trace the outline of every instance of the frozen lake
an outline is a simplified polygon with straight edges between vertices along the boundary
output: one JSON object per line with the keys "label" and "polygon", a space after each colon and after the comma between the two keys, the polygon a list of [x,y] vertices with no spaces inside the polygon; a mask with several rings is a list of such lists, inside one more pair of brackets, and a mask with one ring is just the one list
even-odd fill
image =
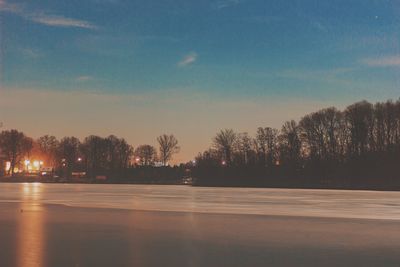
{"label": "frozen lake", "polygon": [[400,228],[400,192],[313,190],[228,188],[205,188],[185,186],[66,184],[15,183],[0,183],[0,266],[20,267],[121,266],[172,266],[230,266],[234,267],[253,266],[399,266]]}
{"label": "frozen lake", "polygon": [[166,211],[233,214],[276,215],[295,216],[351,218],[379,219],[400,220],[400,192],[361,191],[341,190],[319,190],[285,189],[228,188],[210,188],[183,186],[157,185],[105,185],[83,184],[0,183],[0,202],[23,202],[34,205],[47,204],[60,204],[69,206],[154,211]]}

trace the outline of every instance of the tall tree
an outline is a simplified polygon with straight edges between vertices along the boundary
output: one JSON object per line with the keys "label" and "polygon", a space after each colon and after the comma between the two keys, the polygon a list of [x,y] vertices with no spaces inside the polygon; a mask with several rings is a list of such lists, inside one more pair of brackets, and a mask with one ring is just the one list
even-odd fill
{"label": "tall tree", "polygon": [[65,176],[69,177],[75,166],[79,157],[80,147],[80,142],[78,138],[74,137],[65,137],[60,140],[60,142],[57,150],[57,165],[62,166],[64,170],[66,170]]}
{"label": "tall tree", "polygon": [[263,128],[259,127],[256,134],[255,140],[255,144],[258,156],[259,163],[263,166],[271,166],[275,164],[277,155],[277,142],[278,130],[268,127]]}
{"label": "tall tree", "polygon": [[346,151],[346,146],[347,132],[344,119],[344,116],[342,112],[333,107],[325,109],[321,110],[323,120],[322,121],[323,126],[325,134],[324,139],[325,137],[325,142],[326,148],[325,150],[327,154],[327,158],[331,160],[336,160],[343,159],[343,156]]}
{"label": "tall tree", "polygon": [[106,139],[95,135],[92,135],[85,138],[81,146],[81,150],[83,154],[87,164],[87,170],[89,176],[94,177],[107,169],[109,160],[108,156],[109,154],[109,150],[108,143]]}
{"label": "tall tree", "polygon": [[137,147],[134,154],[140,162],[140,164],[145,166],[152,165],[155,161],[157,156],[157,152],[156,148],[150,145],[141,145]]}
{"label": "tall tree", "polygon": [[395,138],[395,147],[398,153],[399,151],[400,153],[400,98],[397,102],[396,100],[395,115],[396,113],[396,123]]}
{"label": "tall tree", "polygon": [[59,142],[55,136],[44,135],[44,136],[39,137],[36,142],[38,147],[39,152],[44,161],[46,165],[56,167],[57,150],[59,143]]}
{"label": "tall tree", "polygon": [[375,150],[379,152],[390,151],[394,151],[396,148],[396,144],[398,144],[399,137],[399,133],[400,117],[399,113],[400,109],[399,102],[400,101],[394,102],[390,100],[384,103],[376,103],[374,106],[374,130]]}
{"label": "tall tree", "polygon": [[127,143],[125,139],[117,137],[111,134],[105,141],[107,146],[107,152],[108,170],[112,173],[116,171],[120,171],[128,167],[130,159],[133,153],[133,148]]}
{"label": "tall tree", "polygon": [[10,163],[10,168],[8,174],[10,175],[14,175],[14,170],[17,164],[19,164],[23,157],[27,155],[31,151],[33,144],[33,139],[26,137],[23,133],[16,130],[10,130],[8,131],[2,131],[0,134],[0,145],[2,152]]}
{"label": "tall tree", "polygon": [[252,138],[249,136],[247,132],[243,132],[245,133],[241,133],[237,134],[236,141],[235,139],[234,146],[236,151],[239,156],[239,161],[245,164],[246,165],[248,164],[250,160],[251,154],[254,154],[253,147],[254,142]]}
{"label": "tall tree", "polygon": [[306,115],[300,120],[299,124],[303,140],[307,146],[308,154],[312,159],[317,160],[332,158],[337,151],[339,132],[341,126],[342,128],[341,119],[341,113],[334,108],[328,108]]}
{"label": "tall tree", "polygon": [[351,155],[356,156],[362,155],[371,150],[374,150],[375,146],[374,133],[373,106],[369,102],[364,101],[353,104],[347,107],[345,111],[345,116],[350,136],[349,139],[349,151]]}
{"label": "tall tree", "polygon": [[157,139],[159,145],[160,157],[161,160],[163,165],[166,166],[168,162],[168,161],[172,159],[173,154],[178,153],[180,149],[178,145],[178,141],[175,136],[171,134],[171,135],[164,134],[160,136]]}
{"label": "tall tree", "polygon": [[223,158],[227,163],[231,163],[232,159],[233,146],[234,146],[237,136],[237,134],[231,129],[225,129],[223,130],[222,130],[214,137],[213,142],[214,147],[221,152]]}
{"label": "tall tree", "polygon": [[208,149],[208,150],[198,154],[195,160],[196,164],[196,166],[201,167],[206,169],[220,166],[220,164],[219,160],[221,159],[220,151],[213,149]]}
{"label": "tall tree", "polygon": [[293,120],[287,122],[282,126],[281,135],[279,136],[280,142],[280,152],[281,160],[292,168],[298,167],[301,157],[301,152],[302,144],[300,138],[299,127],[297,123]]}

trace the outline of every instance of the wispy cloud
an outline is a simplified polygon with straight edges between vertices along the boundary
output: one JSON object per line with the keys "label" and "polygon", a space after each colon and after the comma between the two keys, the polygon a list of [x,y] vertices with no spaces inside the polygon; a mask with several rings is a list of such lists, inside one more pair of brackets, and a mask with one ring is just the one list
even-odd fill
{"label": "wispy cloud", "polygon": [[375,58],[371,58],[363,59],[362,62],[367,65],[373,67],[400,67],[400,55],[391,55],[393,56],[388,56]]}
{"label": "wispy cloud", "polygon": [[356,71],[356,69],[354,68],[347,67],[344,67],[340,68],[336,68],[323,70],[305,69],[292,69],[284,70],[276,74],[280,77],[290,79],[307,80],[314,80],[333,81],[337,81],[341,75],[349,74],[350,73]]}
{"label": "wispy cloud", "polygon": [[80,82],[84,82],[89,81],[94,79],[92,76],[84,75],[80,76],[79,76],[75,78],[75,81]]}
{"label": "wispy cloud", "polygon": [[187,66],[192,64],[197,61],[198,56],[196,52],[192,52],[188,54],[179,62],[178,61],[178,66],[182,67]]}
{"label": "wispy cloud", "polygon": [[48,15],[43,13],[41,14],[34,14],[28,17],[31,21],[42,24],[50,26],[67,27],[73,27],[90,29],[94,29],[97,27],[96,26],[89,22],[82,20],[53,15]]}
{"label": "wispy cloud", "polygon": [[233,6],[235,6],[243,2],[243,0],[217,0],[213,5],[214,8],[218,9],[222,9],[227,8]]}
{"label": "wispy cloud", "polygon": [[305,82],[308,84],[318,84],[318,86],[324,85],[325,86],[334,86],[333,88],[339,87],[344,88],[355,87],[362,88],[367,86],[364,82],[355,80],[352,78],[354,74],[359,69],[352,67],[338,67],[340,68],[326,69],[321,70],[311,69],[292,69],[284,70],[275,74],[278,78],[279,77],[290,80],[296,80],[300,82]]}
{"label": "wispy cloud", "polygon": [[26,9],[25,6],[14,4],[9,3],[4,0],[0,0],[0,11],[12,13],[21,17],[27,20],[37,23],[49,26],[62,27],[71,27],[80,28],[93,29],[97,28],[95,25],[87,21],[78,19],[70,18],[59,15],[50,14],[43,11],[31,11]]}

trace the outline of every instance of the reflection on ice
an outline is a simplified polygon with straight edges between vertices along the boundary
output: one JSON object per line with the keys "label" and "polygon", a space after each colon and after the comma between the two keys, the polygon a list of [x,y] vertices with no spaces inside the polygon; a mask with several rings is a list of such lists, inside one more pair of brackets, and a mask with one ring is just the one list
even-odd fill
{"label": "reflection on ice", "polygon": [[[2,184],[0,188],[0,201],[22,201],[32,211],[39,209],[41,204],[49,203],[83,207],[111,208],[166,211],[223,213],[242,214],[308,216],[355,218],[386,219],[400,220],[400,192],[359,191],[343,190],[318,190],[284,189],[227,188],[208,188],[180,186],[134,185],[46,184]],[[15,192],[22,188],[23,194],[18,197]]]}
{"label": "reflection on ice", "polygon": [[43,214],[41,208],[41,195],[43,186],[39,183],[25,183],[20,185],[21,187],[19,196],[21,201],[20,204],[20,217],[18,221],[17,255],[18,267],[30,267],[43,266],[44,250],[44,243]]}

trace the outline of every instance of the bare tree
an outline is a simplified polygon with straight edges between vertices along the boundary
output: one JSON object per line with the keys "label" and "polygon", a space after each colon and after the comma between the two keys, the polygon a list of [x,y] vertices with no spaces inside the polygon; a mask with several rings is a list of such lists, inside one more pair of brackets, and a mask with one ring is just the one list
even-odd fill
{"label": "bare tree", "polygon": [[347,107],[345,111],[345,116],[350,135],[349,150],[352,155],[362,155],[371,150],[374,150],[375,144],[373,136],[374,127],[373,112],[373,105],[366,101],[362,101],[354,104]]}
{"label": "bare tree", "polygon": [[394,134],[395,144],[395,149],[396,147],[397,151],[400,151],[400,99],[396,101],[395,106],[395,111],[396,117],[395,115],[396,125]]}
{"label": "bare tree", "polygon": [[268,127],[263,128],[259,127],[257,130],[256,137],[254,141],[260,163],[264,166],[270,166],[275,164],[277,155],[277,142],[278,130]]}
{"label": "bare tree", "polygon": [[55,166],[56,164],[57,148],[59,144],[59,141],[53,136],[45,135],[38,138],[36,144],[37,142],[38,149],[41,156],[44,160],[45,164],[49,164],[51,166]]}
{"label": "bare tree", "polygon": [[399,119],[397,111],[398,105],[399,102],[395,103],[392,101],[388,101],[384,103],[377,103],[374,105],[375,131],[374,130],[375,138],[376,150],[381,152],[384,151],[392,151],[395,147],[396,142],[397,144],[398,137]]}
{"label": "bare tree", "polygon": [[220,151],[227,163],[231,163],[232,159],[233,146],[234,146],[237,136],[237,134],[231,129],[223,129],[225,130],[221,130],[215,137],[214,136],[213,143],[216,149]]}
{"label": "bare tree", "polygon": [[304,156],[312,163],[321,165],[321,161],[332,163],[336,163],[339,159],[343,158],[341,153],[345,153],[346,136],[344,131],[345,127],[342,113],[334,108],[332,106],[331,108],[323,109],[305,116],[299,122],[301,137],[303,144]]}
{"label": "bare tree", "polygon": [[81,146],[81,150],[83,154],[87,164],[87,170],[89,176],[94,177],[107,169],[108,161],[108,154],[109,150],[108,143],[106,139],[95,135],[92,135],[85,138]]}
{"label": "bare tree", "polygon": [[221,159],[220,151],[210,148],[208,150],[198,154],[195,160],[196,162],[196,166],[203,167],[207,168],[221,166],[218,164],[220,164],[219,160]]}
{"label": "bare tree", "polygon": [[328,159],[333,160],[343,159],[346,151],[346,147],[347,131],[345,125],[344,116],[342,112],[333,107],[321,110],[323,119],[322,122],[325,134],[324,138],[325,138],[326,151]]}
{"label": "bare tree", "polygon": [[241,133],[237,134],[236,139],[234,143],[234,147],[240,159],[240,162],[243,162],[246,166],[249,162],[250,154],[254,154],[253,151],[253,143],[254,145],[253,139],[249,136],[247,132],[243,132],[245,133]]}
{"label": "bare tree", "polygon": [[57,165],[62,166],[65,171],[66,169],[66,176],[70,176],[73,169],[76,164],[77,159],[79,156],[80,142],[78,138],[74,137],[64,137],[60,142],[57,150]]}
{"label": "bare tree", "polygon": [[11,130],[7,131],[2,131],[0,134],[0,145],[2,152],[10,163],[10,168],[8,172],[9,175],[14,175],[14,169],[20,162],[24,156],[28,154],[31,150],[33,145],[33,139],[26,137],[23,133],[16,130]]}
{"label": "bare tree", "polygon": [[158,144],[159,142],[160,158],[161,160],[163,165],[166,166],[168,162],[168,161],[172,159],[173,154],[178,153],[180,149],[178,145],[178,141],[175,137],[175,136],[171,134],[172,135],[163,134],[157,138]]}
{"label": "bare tree", "polygon": [[279,136],[280,142],[280,155],[282,160],[286,163],[293,168],[297,167],[301,158],[301,151],[302,145],[299,134],[299,127],[297,123],[293,120],[287,122],[282,126],[281,135]]}
{"label": "bare tree", "polygon": [[156,159],[157,155],[157,149],[150,145],[140,145],[140,146],[136,148],[135,153],[134,153],[136,158],[137,157],[142,165],[149,166],[147,165],[152,165]]}
{"label": "bare tree", "polygon": [[89,177],[94,177],[100,174],[118,175],[124,169],[128,168],[131,157],[133,153],[133,148],[127,143],[125,139],[111,135],[106,138],[103,138],[99,136],[92,135],[87,137],[86,137],[80,147],[82,153],[86,164],[86,169]]}
{"label": "bare tree", "polygon": [[125,139],[117,137],[113,135],[108,136],[105,140],[107,146],[107,150],[106,152],[107,154],[108,168],[110,171],[112,173],[117,170],[119,171],[127,168],[131,157],[133,153],[133,148],[127,143]]}

